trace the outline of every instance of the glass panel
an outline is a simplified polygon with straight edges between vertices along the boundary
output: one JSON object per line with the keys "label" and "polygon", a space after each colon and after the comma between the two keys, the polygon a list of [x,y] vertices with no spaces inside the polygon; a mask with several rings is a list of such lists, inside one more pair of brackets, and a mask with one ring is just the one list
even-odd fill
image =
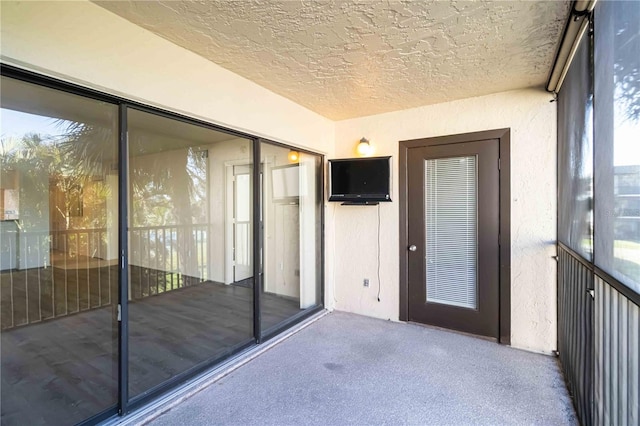
{"label": "glass panel", "polygon": [[263,210],[262,214],[264,234],[263,265],[263,281],[261,303],[261,313],[262,329],[265,330],[309,308],[316,306],[320,303],[321,273],[321,208],[322,204],[321,177],[321,157],[302,153],[297,156],[289,156],[290,149],[263,143],[261,147],[263,168],[262,190]]}
{"label": "glass panel", "polygon": [[477,179],[476,156],[467,156],[425,160],[425,164],[426,282],[426,301],[474,309],[477,307]]}
{"label": "glass panel", "polygon": [[234,230],[235,246],[233,247],[234,263],[234,282],[237,282],[248,279],[253,275],[252,253],[253,247],[253,233],[251,215],[252,210],[251,185],[251,171],[249,166],[234,166],[234,176],[235,180],[234,195],[235,213],[233,226]]}
{"label": "glass panel", "polygon": [[593,149],[592,141],[593,129],[593,97],[591,85],[591,73],[589,37],[584,37],[575,55],[558,97],[558,128],[559,218],[558,239],[587,259],[592,260],[593,248]]}
{"label": "glass panel", "polygon": [[595,263],[634,290],[640,293],[640,145],[639,141],[640,129],[640,25],[640,2],[630,1],[599,2],[596,10],[595,23],[594,57],[595,89],[594,99],[595,161]]}
{"label": "glass panel", "polygon": [[2,135],[0,143],[0,260],[1,338],[1,413],[3,425],[74,424],[114,406],[117,400],[117,330],[116,313],[118,284],[117,239],[118,208],[117,106],[2,77],[1,108]]}
{"label": "glass panel", "polygon": [[251,171],[253,141],[237,138],[205,128],[129,109],[129,187],[130,205],[129,242],[130,257],[129,262],[129,390],[132,398],[197,365],[228,354],[240,345],[250,341],[253,335],[253,280],[250,276],[239,282],[234,279],[234,249],[238,254],[234,232],[234,210],[246,212],[246,207],[251,205],[251,186],[235,191],[234,168],[242,166]]}

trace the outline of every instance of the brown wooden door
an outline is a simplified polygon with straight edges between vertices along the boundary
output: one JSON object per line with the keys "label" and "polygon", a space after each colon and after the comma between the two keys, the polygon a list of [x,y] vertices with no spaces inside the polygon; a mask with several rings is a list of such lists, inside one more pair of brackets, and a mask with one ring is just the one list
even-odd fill
{"label": "brown wooden door", "polygon": [[500,146],[498,139],[409,148],[407,154],[407,230],[408,320],[495,338],[499,338],[499,296],[500,251],[499,244],[500,220],[500,185],[499,158]]}

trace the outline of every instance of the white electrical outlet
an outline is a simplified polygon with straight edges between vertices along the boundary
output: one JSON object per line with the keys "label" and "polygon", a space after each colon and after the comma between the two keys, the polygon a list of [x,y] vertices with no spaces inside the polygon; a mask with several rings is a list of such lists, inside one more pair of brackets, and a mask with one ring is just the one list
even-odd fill
{"label": "white electrical outlet", "polygon": [[363,282],[364,287],[369,287],[369,279],[367,278],[365,278]]}

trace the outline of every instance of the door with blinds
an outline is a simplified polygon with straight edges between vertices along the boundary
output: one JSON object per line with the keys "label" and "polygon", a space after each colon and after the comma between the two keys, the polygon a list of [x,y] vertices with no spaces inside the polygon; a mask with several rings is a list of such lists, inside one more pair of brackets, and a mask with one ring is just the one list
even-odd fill
{"label": "door with blinds", "polygon": [[407,210],[408,320],[499,339],[499,291],[500,251],[499,246],[500,218],[499,139],[408,148],[407,163]]}

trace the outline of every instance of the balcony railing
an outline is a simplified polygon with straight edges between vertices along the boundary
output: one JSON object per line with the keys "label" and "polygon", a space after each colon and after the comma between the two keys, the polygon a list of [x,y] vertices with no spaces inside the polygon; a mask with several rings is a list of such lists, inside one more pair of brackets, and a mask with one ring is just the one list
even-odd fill
{"label": "balcony railing", "polygon": [[[2,309],[0,324],[3,330],[40,322],[112,305],[117,300],[118,280],[118,261],[117,250],[109,253],[109,246],[116,243],[107,240],[109,236],[105,228],[41,232],[19,231],[17,227],[13,230],[3,229],[1,241],[2,265],[0,272],[0,301]],[[130,230],[130,245],[129,262],[130,266],[129,295],[130,300],[137,300],[202,282],[209,276],[208,225],[180,225],[134,228]]]}
{"label": "balcony railing", "polygon": [[576,410],[583,425],[607,425],[611,424],[630,425],[640,424],[640,344],[640,297],[566,247],[560,243],[559,248],[558,288],[558,318],[559,322],[558,347],[561,364],[575,403]]}
{"label": "balcony railing", "polygon": [[131,271],[131,298],[137,299],[173,290],[204,281],[209,277],[208,244],[208,225],[179,225],[173,226],[138,227],[130,229],[129,255],[129,264],[140,267]]}

